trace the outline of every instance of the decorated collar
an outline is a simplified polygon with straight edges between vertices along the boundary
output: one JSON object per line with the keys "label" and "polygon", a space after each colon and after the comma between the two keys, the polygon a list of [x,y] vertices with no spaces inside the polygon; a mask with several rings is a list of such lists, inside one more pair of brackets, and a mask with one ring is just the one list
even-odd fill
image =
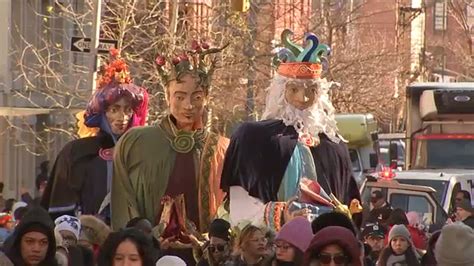
{"label": "decorated collar", "polygon": [[179,153],[187,153],[191,151],[194,147],[200,147],[207,135],[207,132],[203,129],[193,131],[189,131],[179,130],[171,119],[175,119],[169,114],[159,125],[160,128],[165,131],[169,135],[168,139],[170,142],[172,149]]}

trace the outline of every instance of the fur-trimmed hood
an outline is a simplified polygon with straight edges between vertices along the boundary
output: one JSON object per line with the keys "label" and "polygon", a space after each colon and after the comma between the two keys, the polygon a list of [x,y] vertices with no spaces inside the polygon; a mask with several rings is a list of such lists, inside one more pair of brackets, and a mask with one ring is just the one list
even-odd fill
{"label": "fur-trimmed hood", "polygon": [[100,246],[103,244],[111,232],[112,232],[109,226],[106,225],[103,221],[96,217],[92,215],[81,215],[80,218],[82,229],[80,235],[80,239],[86,240],[92,244]]}

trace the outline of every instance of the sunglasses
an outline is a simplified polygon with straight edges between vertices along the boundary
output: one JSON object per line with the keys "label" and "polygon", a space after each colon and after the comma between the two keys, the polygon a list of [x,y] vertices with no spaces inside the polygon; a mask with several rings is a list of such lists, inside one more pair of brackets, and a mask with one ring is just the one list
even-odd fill
{"label": "sunglasses", "polygon": [[281,249],[285,251],[289,249],[291,247],[290,245],[280,244],[275,244],[273,245],[275,249]]}
{"label": "sunglasses", "polygon": [[221,244],[217,244],[219,245],[210,245],[208,248],[211,253],[213,253],[217,251],[222,252],[225,250],[226,246],[227,245]]}
{"label": "sunglasses", "polygon": [[348,262],[348,257],[344,255],[340,254],[335,255],[327,254],[319,254],[319,256],[317,257],[320,262],[321,263],[326,264],[330,264],[332,260],[335,264],[342,265]]}

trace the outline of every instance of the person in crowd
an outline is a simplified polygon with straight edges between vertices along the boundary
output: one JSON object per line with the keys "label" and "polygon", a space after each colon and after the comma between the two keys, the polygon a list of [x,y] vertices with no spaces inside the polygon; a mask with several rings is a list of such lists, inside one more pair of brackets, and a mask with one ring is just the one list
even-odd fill
{"label": "person in crowd", "polygon": [[474,230],[470,227],[461,222],[455,222],[455,223],[446,225],[442,228],[441,233],[435,247],[435,256],[438,266],[469,266],[474,265]]}
{"label": "person in crowd", "polygon": [[469,200],[467,201],[471,202],[471,195],[469,191],[463,190],[461,190],[457,192],[454,199],[454,204],[453,206],[455,211],[457,204],[458,204],[462,202],[464,200]]}
{"label": "person in crowd", "polygon": [[409,230],[405,225],[401,224],[397,224],[392,226],[389,233],[389,241],[388,245],[382,251],[379,258],[377,265],[382,266],[405,265],[416,266],[420,265],[419,256],[414,247]]}
{"label": "person in crowd", "polygon": [[437,265],[436,259],[435,256],[435,247],[441,233],[441,231],[437,231],[433,233],[429,239],[426,252],[422,257],[421,261],[421,265],[433,265],[433,266]]}
{"label": "person in crowd", "polygon": [[11,213],[14,203],[15,205],[16,200],[12,198],[5,200],[5,205],[3,210],[2,211],[2,212],[7,213]]}
{"label": "person in crowd", "polygon": [[17,222],[18,223],[27,211],[28,209],[28,205],[27,203],[22,201],[19,201],[15,203],[12,208],[12,212],[11,212],[14,218],[15,222]]}
{"label": "person in crowd", "polygon": [[10,236],[14,229],[15,223],[13,218],[12,215],[11,215],[7,213],[0,213],[0,245],[3,244],[6,239]]}
{"label": "person in crowd", "polygon": [[469,191],[463,190],[459,190],[456,194],[452,201],[451,207],[449,213],[450,218],[453,222],[456,221],[456,213],[457,205],[463,201],[465,199],[467,199],[470,203],[471,201],[471,196]]}
{"label": "person in crowd", "polygon": [[367,224],[362,232],[362,236],[364,240],[364,242],[370,246],[370,251],[367,257],[368,257],[370,261],[375,262],[378,260],[380,253],[384,247],[384,240],[386,232],[384,227],[380,225],[377,223],[373,224]]}
{"label": "person in crowd", "polygon": [[108,225],[100,219],[94,216],[90,215],[82,215],[79,217],[81,225],[81,229],[79,237],[78,245],[86,248],[92,251],[95,259],[97,259],[100,248],[105,242],[109,235],[112,231]]}
{"label": "person in crowd", "polygon": [[216,219],[211,222],[209,229],[209,241],[204,249],[203,254],[197,265],[200,266],[214,266],[223,265],[230,257],[232,251],[233,243],[230,224],[226,221],[222,219]]}
{"label": "person in crowd", "polygon": [[23,187],[20,190],[21,196],[21,200],[31,206],[33,205],[38,206],[40,207],[43,194],[47,186],[47,181],[42,181],[39,185],[38,191],[36,195],[32,196],[28,189]]}
{"label": "person in crowd", "polygon": [[126,228],[135,228],[142,231],[146,236],[150,238],[150,239],[153,243],[153,246],[158,250],[160,250],[160,244],[158,240],[153,236],[153,227],[150,221],[143,217],[137,217],[132,219],[127,223]]}
{"label": "person in crowd", "polygon": [[54,266],[58,265],[55,257],[56,249],[56,243],[54,233],[54,224],[49,215],[45,210],[39,207],[32,207],[25,215],[5,244],[4,249],[7,256],[12,261],[14,265],[49,266]]}
{"label": "person in crowd", "polygon": [[40,171],[35,180],[36,189],[39,191],[41,187],[42,184],[46,184],[48,180],[49,166],[49,161],[47,160],[42,162],[41,161],[39,168]]}
{"label": "person in crowd", "polygon": [[260,266],[264,266],[268,265],[270,258],[266,257],[266,244],[265,231],[253,225],[248,225],[243,228],[239,236],[236,248],[237,249],[233,257],[223,265],[228,266],[242,266],[247,265]]}
{"label": "person in crowd", "polygon": [[327,226],[316,233],[304,255],[303,266],[337,265],[348,266],[362,266],[361,259],[361,250],[359,242],[351,230],[340,226]]}
{"label": "person in crowd", "polygon": [[67,143],[59,153],[53,166],[50,177],[41,204],[55,218],[64,215],[74,216],[79,209],[83,215],[99,215],[105,222],[110,222],[110,195],[113,167],[112,166],[114,148],[116,143],[126,131],[133,127],[145,125],[148,107],[148,95],[145,89],[134,84],[125,61],[120,55],[118,50],[114,49],[110,53],[111,58],[107,64],[101,67],[96,89],[87,106],[86,111],[77,115],[80,138]]}
{"label": "person in crowd", "polygon": [[115,232],[111,233],[101,248],[98,259],[98,266],[154,266],[156,262],[156,258],[152,243],[141,230],[133,228],[128,228]]}
{"label": "person in crowd", "polygon": [[313,237],[310,221],[303,217],[296,217],[284,225],[283,226],[275,239],[275,258],[273,261],[272,266],[298,266],[302,265],[304,253],[308,247]]}
{"label": "person in crowd", "polygon": [[275,255],[276,250],[275,247],[275,241],[276,235],[275,231],[270,228],[267,228],[265,235],[266,241],[267,239],[266,252],[266,257],[271,258],[273,258]]}
{"label": "person in crowd", "polygon": [[393,209],[390,204],[386,201],[385,196],[382,191],[374,191],[371,193],[370,202],[371,208],[368,217],[365,221],[365,223],[378,223],[378,224],[383,226],[387,224],[387,220],[388,220]]}
{"label": "person in crowd", "polygon": [[0,182],[0,210],[3,210],[5,207],[5,200],[3,194],[4,187],[4,183],[2,182]]}
{"label": "person in crowd", "polygon": [[474,209],[471,203],[472,202],[467,199],[463,199],[461,202],[457,203],[456,208],[456,221],[460,221],[464,223],[474,229]]}
{"label": "person in crowd", "polygon": [[81,225],[80,220],[76,217],[71,216],[67,215],[62,215],[64,216],[58,217],[55,221],[55,231],[59,232],[62,237],[62,242],[63,246],[67,248],[77,245],[81,229]]}
{"label": "person in crowd", "polygon": [[324,228],[330,226],[340,226],[345,228],[349,230],[353,233],[356,238],[359,238],[359,231],[356,226],[350,218],[346,215],[342,213],[333,211],[333,212],[324,213],[320,215],[315,219],[311,223],[312,231],[314,235]]}
{"label": "person in crowd", "polygon": [[187,266],[185,262],[180,258],[175,256],[171,256],[167,255],[168,256],[164,256],[157,261],[156,266]]}
{"label": "person in crowd", "polygon": [[[423,250],[426,249],[426,245],[427,241],[425,233],[419,229],[410,225],[408,218],[405,212],[401,209],[394,209],[391,214],[387,221],[388,231],[395,225],[400,225],[400,224],[404,225],[409,230],[411,237],[413,243],[415,248]],[[388,235],[386,235],[384,244],[387,245],[389,241]]]}
{"label": "person in crowd", "polygon": [[54,230],[54,232],[56,243],[56,251],[55,256],[57,263],[58,261],[58,266],[69,266],[68,249],[64,246],[63,245],[63,240],[61,234],[56,230]]}

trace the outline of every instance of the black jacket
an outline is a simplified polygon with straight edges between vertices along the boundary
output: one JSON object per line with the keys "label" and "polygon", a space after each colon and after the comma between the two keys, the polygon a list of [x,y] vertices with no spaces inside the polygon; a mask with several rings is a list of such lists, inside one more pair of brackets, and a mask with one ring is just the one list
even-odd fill
{"label": "black jacket", "polygon": [[21,239],[31,226],[40,226],[47,232],[48,242],[48,248],[46,256],[40,265],[43,266],[56,266],[57,262],[55,258],[56,248],[56,243],[54,233],[54,224],[49,215],[44,209],[34,206],[24,215],[19,224],[12,235],[6,240],[4,248],[5,253],[12,262],[16,265],[25,265],[21,253]]}
{"label": "black jacket", "polygon": [[474,229],[474,216],[471,215],[471,216],[467,218],[464,221],[463,219],[463,223],[469,226]]}

